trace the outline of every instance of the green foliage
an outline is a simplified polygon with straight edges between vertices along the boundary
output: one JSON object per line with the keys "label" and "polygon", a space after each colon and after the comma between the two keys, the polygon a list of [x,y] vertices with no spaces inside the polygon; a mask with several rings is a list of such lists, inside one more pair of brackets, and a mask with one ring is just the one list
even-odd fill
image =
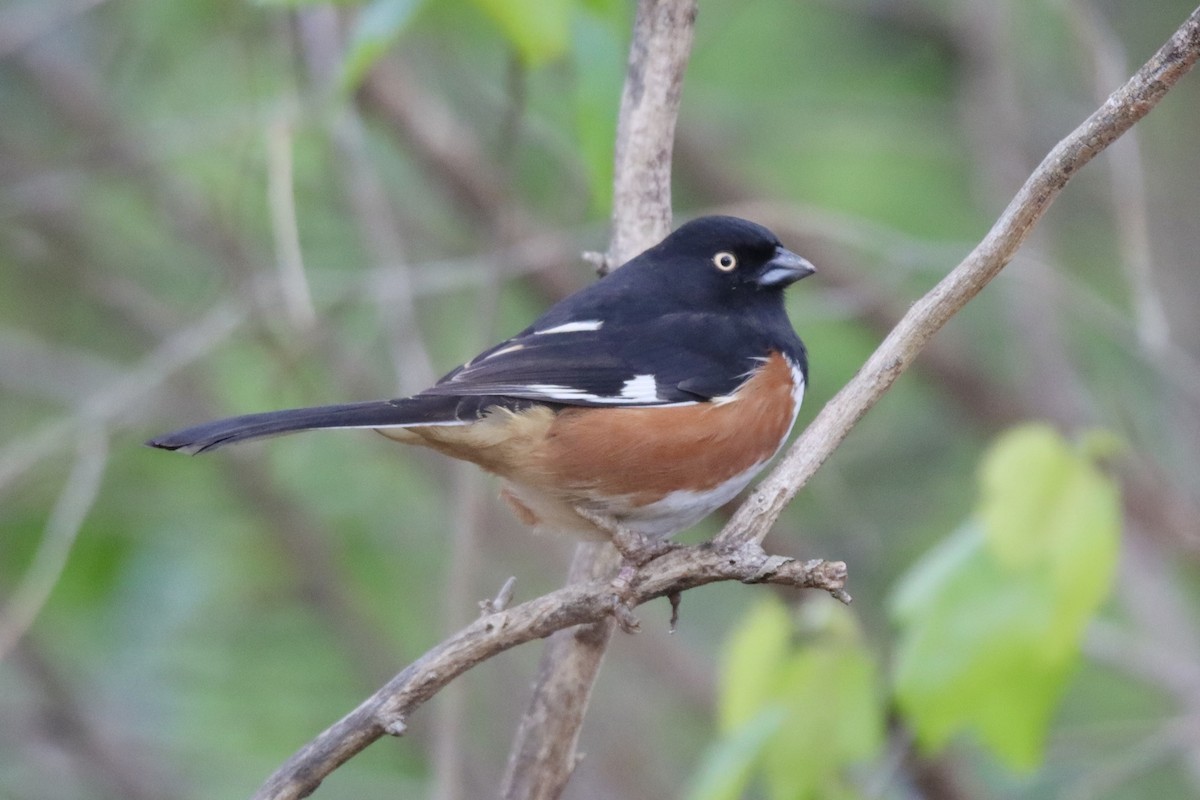
{"label": "green foliage", "polygon": [[771,799],[838,798],[856,796],[845,776],[848,767],[872,758],[882,741],[883,717],[873,658],[862,642],[855,620],[848,610],[827,598],[803,606],[798,639],[787,610],[776,598],[760,601],[727,644],[722,674],[719,708],[721,739],[713,746],[689,796],[693,800],[718,800],[740,797],[756,773],[760,775]]}
{"label": "green foliage", "polygon": [[[525,66],[537,67],[566,55],[570,41],[570,26],[574,0],[472,0],[478,9],[493,22]],[[416,14],[427,0],[373,0],[364,7],[357,17],[343,65],[340,83],[343,91],[352,91],[362,80],[370,69],[409,28]],[[305,0],[272,0],[296,4]]]}
{"label": "green foliage", "polygon": [[351,91],[359,84],[376,61],[385,54],[407,28],[424,0],[375,0],[364,7],[357,17],[343,63],[340,84],[344,91]]}
{"label": "green foliage", "polygon": [[570,36],[570,18],[574,0],[473,0],[476,4],[495,22],[513,47],[525,65],[535,67],[565,55]]}
{"label": "green foliage", "polygon": [[1074,449],[1046,425],[1025,425],[1006,434],[991,448],[981,467],[981,498],[975,518],[917,563],[900,583],[893,600],[893,612],[901,628],[896,660],[895,689],[898,703],[926,750],[941,748],[957,731],[971,731],[1008,766],[1029,771],[1041,763],[1050,719],[1079,657],[1079,644],[1084,628],[1106,595],[1112,582],[1119,543],[1119,501],[1116,485],[1086,454]]}
{"label": "green foliage", "polygon": [[619,26],[615,24],[613,14],[579,13],[572,28],[572,57],[576,87],[572,95],[577,147],[591,186],[591,206],[597,213],[607,214],[611,204],[613,160],[613,137],[616,127],[625,55],[620,44],[628,23],[618,14]]}

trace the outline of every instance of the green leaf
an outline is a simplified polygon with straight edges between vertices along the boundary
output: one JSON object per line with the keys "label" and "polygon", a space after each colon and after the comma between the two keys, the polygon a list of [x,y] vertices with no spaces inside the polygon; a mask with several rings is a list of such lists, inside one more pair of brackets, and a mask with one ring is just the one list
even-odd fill
{"label": "green leaf", "polygon": [[710,747],[687,795],[688,800],[734,800],[741,797],[751,777],[752,770],[766,744],[778,731],[786,715],[786,709],[776,706],[764,709]]}
{"label": "green leaf", "polygon": [[572,0],[473,0],[500,28],[526,66],[535,67],[564,55],[568,46]]}
{"label": "green leaf", "polygon": [[1001,560],[1013,566],[1027,564],[1043,556],[1049,543],[1041,534],[1053,515],[1072,471],[1072,456],[1066,444],[1049,425],[1029,424],[1012,430],[997,441],[983,461],[981,468],[982,497],[979,510],[990,547]]}
{"label": "green leaf", "polygon": [[1041,645],[1046,635],[1046,606],[1052,602],[1048,592],[1039,592],[1039,582],[1014,580],[986,552],[980,527],[972,525],[962,536],[976,540],[973,554],[951,578],[942,583],[927,605],[909,615],[897,649],[894,681],[898,703],[925,749],[937,750],[961,729],[973,729],[991,748],[1012,765],[1029,766],[1041,746],[1049,709],[1046,700],[1054,697],[1063,684],[1066,664],[1035,663],[1046,658]]}
{"label": "green leaf", "polygon": [[374,0],[360,12],[356,19],[343,65],[339,84],[344,93],[353,91],[371,68],[401,36],[422,4],[422,0]]}
{"label": "green leaf", "polygon": [[1031,769],[1040,763],[1052,713],[1078,660],[1082,631],[1110,589],[1118,551],[1120,508],[1115,483],[1047,426],[1030,424],[1003,435],[985,457],[981,471],[982,495],[978,515],[914,566],[900,582],[893,596],[892,611],[901,628],[893,679],[897,701],[925,750],[941,748],[957,731],[970,730],[1003,761],[1015,769]]}
{"label": "green leaf", "polygon": [[983,541],[981,532],[977,525],[967,524],[939,543],[909,570],[893,594],[891,604],[894,616],[901,621],[910,621],[917,617],[945,591],[947,586],[977,555]]}
{"label": "green leaf", "polygon": [[849,797],[844,775],[847,766],[872,757],[883,740],[884,719],[874,660],[863,646],[854,616],[843,606],[830,599],[809,601],[802,608],[798,641],[786,608],[775,597],[768,597],[755,606],[728,641],[722,673],[720,708],[722,741],[711,750],[691,796],[709,798],[738,797],[760,762],[770,797],[796,799]]}
{"label": "green leaf", "polygon": [[625,74],[627,21],[623,20],[618,24],[590,13],[577,14],[573,30],[571,56],[574,66],[574,89],[571,93],[574,113],[574,125],[580,158],[588,176],[592,210],[604,215],[612,203],[613,139],[616,128],[622,82]]}
{"label": "green leaf", "polygon": [[768,595],[753,608],[727,643],[723,658],[718,706],[719,729],[727,733],[739,729],[757,716],[773,695],[778,673],[788,652],[792,627],[787,610],[777,598]]}
{"label": "green leaf", "polygon": [[870,759],[878,750],[884,738],[884,717],[874,660],[859,640],[857,626],[849,610],[829,598],[806,604],[804,611],[821,615],[823,630],[817,639],[794,651],[778,680],[778,701],[789,711],[777,734],[768,744],[763,755],[764,773],[769,795],[780,800],[818,800],[853,796],[844,778],[847,766]]}

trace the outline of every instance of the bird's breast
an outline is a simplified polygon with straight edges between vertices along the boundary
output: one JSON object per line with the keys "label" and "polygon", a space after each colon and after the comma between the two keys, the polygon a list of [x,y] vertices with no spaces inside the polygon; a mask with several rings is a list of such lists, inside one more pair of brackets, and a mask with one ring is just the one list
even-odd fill
{"label": "bird's breast", "polygon": [[535,456],[539,467],[554,483],[611,494],[632,496],[636,502],[649,503],[667,493],[679,490],[710,490],[770,459],[787,437],[799,408],[798,374],[781,354],[770,355],[733,394],[716,400],[676,406],[636,408],[566,408],[556,416]]}

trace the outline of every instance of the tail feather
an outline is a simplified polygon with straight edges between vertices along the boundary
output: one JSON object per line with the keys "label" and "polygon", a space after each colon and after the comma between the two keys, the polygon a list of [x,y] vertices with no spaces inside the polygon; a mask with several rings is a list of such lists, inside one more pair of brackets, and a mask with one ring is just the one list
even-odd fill
{"label": "tail feather", "polygon": [[294,432],[317,429],[402,427],[420,425],[461,424],[454,416],[454,403],[447,403],[445,398],[435,398],[438,408],[426,408],[429,402],[414,402],[416,398],[394,401],[376,401],[285,410],[251,414],[218,420],[179,430],[147,441],[146,445],[166,450],[196,454],[233,443]]}

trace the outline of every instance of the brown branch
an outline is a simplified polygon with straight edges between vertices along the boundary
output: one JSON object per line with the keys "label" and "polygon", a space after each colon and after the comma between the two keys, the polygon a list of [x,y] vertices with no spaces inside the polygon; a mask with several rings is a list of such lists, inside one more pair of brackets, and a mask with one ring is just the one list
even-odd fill
{"label": "brown branch", "polygon": [[[566,629],[610,618],[618,598],[607,579],[569,585],[505,611],[488,613],[426,653],[358,707],[295,754],[254,795],[255,800],[280,800],[309,796],[332,771],[385,734],[403,735],[410,715],[452,680],[477,664],[515,646]],[[662,596],[718,581],[736,580],[746,583],[770,583],[796,588],[817,588],[840,594],[847,576],[844,563],[817,561],[801,562],[765,554],[756,544],[729,550],[706,544],[675,550],[648,565],[635,576],[624,599],[631,608]]]}
{"label": "brown branch", "polygon": [[[945,340],[932,340],[913,367],[933,385],[942,389],[977,426],[985,431],[996,431],[1026,419],[1048,417],[1067,427],[1078,426],[1079,418],[1053,416],[1024,395],[1010,390]],[[1147,532],[1194,557],[1200,554],[1200,507],[1146,456],[1137,454],[1122,461],[1123,498],[1126,516]],[[893,329],[902,316],[900,303],[832,259],[821,259],[822,284],[853,295],[857,318],[870,330],[884,336]],[[773,203],[740,203],[721,207],[720,211],[757,219],[786,238],[790,231],[794,237],[808,238],[823,235],[796,217],[800,212],[792,205]],[[737,184],[721,178],[734,192],[738,197]]]}
{"label": "brown branch", "polygon": [[784,459],[739,510],[717,538],[717,542],[761,541],[784,507],[807,482],[861,418],[909,366],[931,337],[1005,266],[1068,181],[1076,172],[1150,111],[1162,97],[1200,59],[1200,8],[1196,9],[1165,45],[1123,86],[1113,93],[1099,110],[1054,147],[1026,181],[982,242],[948,275],[910,309],[853,379],[829,402],[796,441]]}
{"label": "brown branch", "polygon": [[[692,44],[696,11],[695,0],[641,0],[638,6],[618,121],[615,149],[613,227],[608,253],[599,268],[602,274],[664,238],[671,229],[671,165],[674,134],[684,76]],[[576,745],[593,688],[614,627],[614,618],[609,616],[579,631],[563,631],[550,639],[541,658],[532,696],[520,724],[510,754],[500,796],[507,800],[554,799],[560,795],[576,766]],[[582,544],[577,548],[568,577],[569,584],[598,579],[615,571],[618,553],[609,545]]]}
{"label": "brown branch", "polygon": [[694,0],[642,0],[638,5],[627,73],[620,106],[615,151],[612,232],[608,255],[609,267],[619,265],[665,237],[671,229],[671,169],[675,127],[681,98],[683,79],[692,46],[697,8]]}

